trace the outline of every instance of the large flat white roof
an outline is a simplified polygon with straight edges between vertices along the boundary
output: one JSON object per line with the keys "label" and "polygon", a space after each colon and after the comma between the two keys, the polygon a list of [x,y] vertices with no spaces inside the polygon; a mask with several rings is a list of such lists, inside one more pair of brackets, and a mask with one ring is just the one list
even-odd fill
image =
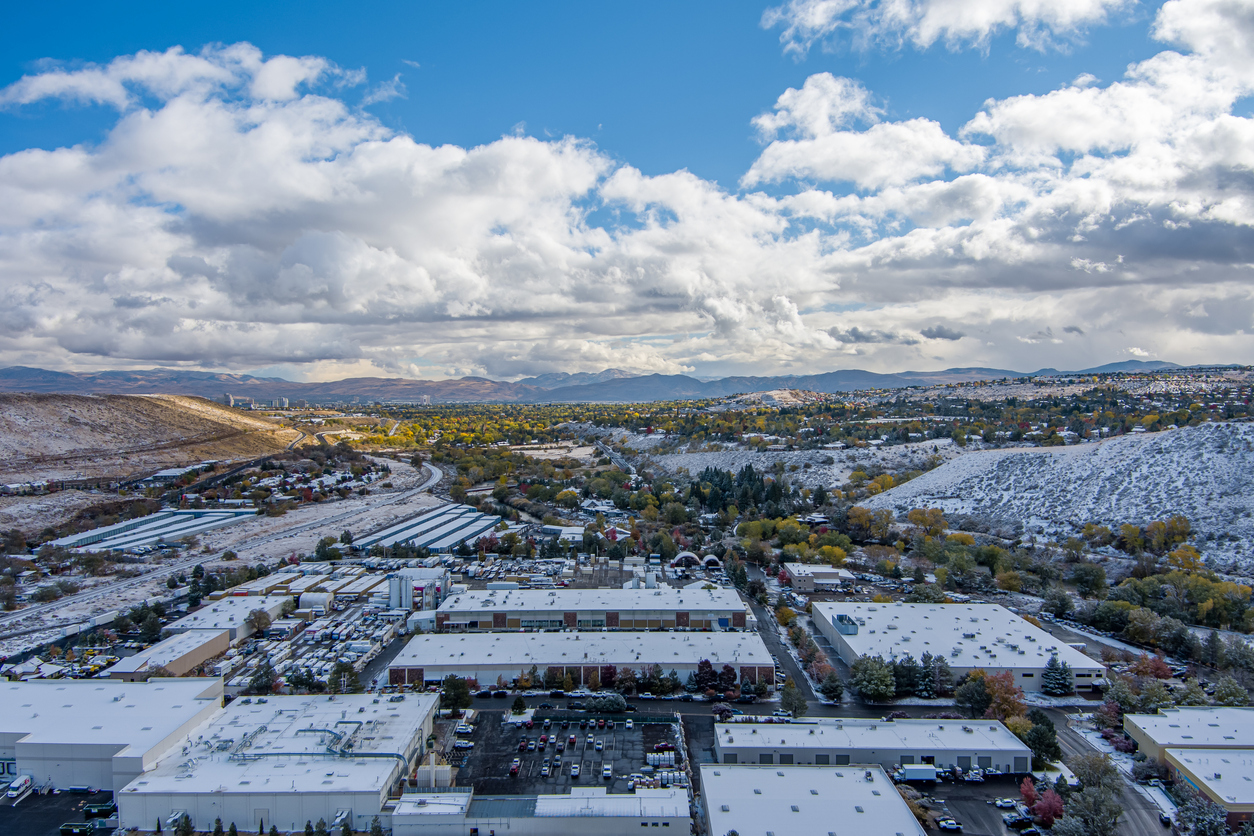
{"label": "large flat white roof", "polygon": [[1208,790],[1223,803],[1230,805],[1254,805],[1254,749],[1197,749],[1171,748],[1165,750],[1166,756],[1186,769],[1199,786]]}
{"label": "large flat white roof", "polygon": [[853,573],[845,569],[824,564],[810,564],[787,562],[782,565],[789,576],[795,577],[808,576],[826,579],[835,578],[852,581],[856,579]]}
{"label": "large flat white roof", "polygon": [[147,648],[131,656],[123,658],[109,669],[109,673],[130,673],[158,667],[163,667],[226,633],[226,629],[196,629],[176,634]]}
{"label": "large flat white roof", "polygon": [[841,637],[859,655],[881,656],[890,659],[910,655],[917,659],[925,652],[945,657],[951,666],[957,668],[1042,668],[1054,654],[1074,670],[1088,672],[1105,670],[1099,663],[997,604],[879,604],[834,602],[812,604],[813,618],[824,619],[830,626],[838,614],[847,615],[858,624],[858,633]]}
{"label": "large flat white roof", "polygon": [[690,664],[705,658],[715,664],[771,666],[774,661],[758,633],[746,632],[488,632],[484,633],[417,634],[400,652],[389,667],[514,665],[523,669],[536,665],[621,665],[636,667],[642,664],[660,664],[665,670],[669,662]]}
{"label": "large flat white roof", "polygon": [[1229,748],[1240,746],[1254,747],[1254,707],[1218,707],[1198,706],[1163,709],[1157,714],[1130,714],[1125,716],[1125,724],[1130,724],[1140,729],[1159,746],[1172,747],[1204,748],[1208,747]]}
{"label": "large flat white roof", "polygon": [[228,596],[216,601],[208,602],[206,606],[168,625],[166,629],[177,632],[195,629],[225,629],[234,630],[242,627],[246,618],[255,609],[265,609],[274,617],[280,610],[284,602],[292,598],[288,595],[277,595],[255,596]]}
{"label": "large flat white roof", "polygon": [[[363,694],[346,695],[271,696],[265,702],[236,700],[199,731],[189,751],[175,751],[126,787],[123,792],[189,793],[328,792],[367,792],[381,790],[401,762],[399,758],[359,756],[406,752],[423,732],[423,724],[436,708],[438,696],[411,693],[398,703]],[[340,757],[333,750],[345,751],[349,755]]]}
{"label": "large flat white roof", "polygon": [[463,592],[449,597],[439,608],[439,612],[446,613],[497,611],[535,611],[548,610],[556,613],[586,611],[626,612],[636,610],[718,610],[741,611],[745,605],[734,590],[717,587],[713,589],[668,588],[648,589],[629,589],[615,588],[547,590],[537,589],[492,590]]}
{"label": "large flat white roof", "polygon": [[923,836],[924,832],[887,775],[878,767],[790,767],[701,764],[701,783],[713,836],[722,836],[733,829],[742,836]]}
{"label": "large flat white roof", "polygon": [[819,748],[914,751],[919,749],[936,750],[992,750],[1029,754],[1029,748],[998,721],[899,719],[889,722],[866,719],[824,719],[787,723],[720,723],[715,726],[718,744],[721,750],[772,748]]}
{"label": "large flat white roof", "polygon": [[222,694],[222,680],[214,678],[158,678],[141,684],[110,679],[40,680],[0,683],[0,734],[19,734],[21,743],[62,744],[116,744],[122,747],[129,746],[140,753],[148,751],[212,704],[219,704]]}

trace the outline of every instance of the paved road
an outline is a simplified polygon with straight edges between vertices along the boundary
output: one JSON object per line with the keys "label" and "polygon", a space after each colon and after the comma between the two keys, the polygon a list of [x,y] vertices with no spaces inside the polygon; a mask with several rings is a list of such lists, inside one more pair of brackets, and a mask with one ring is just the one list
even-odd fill
{"label": "paved road", "polygon": [[[153,571],[137,578],[120,580],[64,597],[55,602],[31,606],[8,613],[0,614],[0,625],[13,622],[30,616],[60,610],[70,605],[88,604],[114,598],[118,593],[150,582],[154,573],[166,575],[189,570],[206,559],[204,555],[198,554],[181,560],[169,561],[154,567]],[[266,545],[299,533],[324,526],[331,527],[340,522],[359,516],[362,509],[356,506],[351,510],[325,518],[291,526],[277,533],[260,537],[251,542],[255,545]],[[432,464],[424,463],[423,467],[432,474],[422,485],[389,497],[381,505],[394,505],[406,502],[437,484],[443,476],[442,470]],[[71,620],[41,627],[34,631],[85,622],[86,618],[76,618]]]}
{"label": "paved road", "polygon": [[[1124,812],[1117,832],[1126,836],[1142,836],[1165,831],[1158,818],[1159,809],[1125,780],[1120,800]],[[1082,736],[1067,726],[1065,712],[1051,709],[1047,711],[1055,724],[1058,740],[1066,758],[1075,755],[1089,755],[1096,751]]]}

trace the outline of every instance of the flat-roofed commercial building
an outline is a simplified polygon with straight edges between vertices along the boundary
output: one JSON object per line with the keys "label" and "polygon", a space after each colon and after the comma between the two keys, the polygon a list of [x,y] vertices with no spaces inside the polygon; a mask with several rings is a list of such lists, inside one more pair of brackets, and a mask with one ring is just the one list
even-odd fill
{"label": "flat-roofed commercial building", "polygon": [[201,608],[166,626],[165,630],[175,633],[204,629],[227,630],[232,641],[249,637],[254,631],[246,622],[252,610],[264,610],[272,621],[279,618],[285,603],[294,600],[288,595],[269,595],[264,596],[233,596],[210,602]]}
{"label": "flat-roofed commercial building", "polygon": [[1027,773],[1031,766],[1031,750],[1000,722],[985,720],[945,720],[899,719],[887,722],[877,720],[824,718],[790,723],[745,722],[716,724],[715,755],[720,764],[843,766],[851,764],[877,764],[888,770],[911,764],[931,764],[941,768],[993,768],[1006,773]]}
{"label": "flat-roofed commercial building", "polygon": [[1234,831],[1254,819],[1254,749],[1200,748],[1167,748],[1164,753],[1164,762],[1170,767],[1178,783],[1183,781],[1227,811],[1227,825]]}
{"label": "flat-roofed commercial building", "polygon": [[743,836],[895,836],[924,836],[924,831],[885,772],[878,766],[831,768],[701,764],[700,771],[708,835],[721,836],[733,832]]}
{"label": "flat-roofed commercial building", "polygon": [[880,656],[887,661],[909,655],[919,660],[924,652],[945,658],[956,679],[977,668],[992,674],[1013,672],[1016,684],[1026,690],[1041,691],[1043,670],[1054,655],[1071,667],[1075,689],[1090,690],[1105,676],[1104,666],[997,604],[877,604],[849,603],[813,603],[812,610],[813,622],[847,665],[861,656]]}
{"label": "flat-roofed commercial building", "polygon": [[176,634],[131,656],[123,658],[107,671],[110,678],[131,681],[142,681],[156,675],[182,676],[206,661],[226,652],[231,644],[229,631],[222,629],[196,629]]}
{"label": "flat-roofed commercial building", "polygon": [[506,833],[516,836],[587,836],[590,832],[602,836],[634,836],[643,827],[669,828],[668,833],[688,832],[691,826],[689,797],[686,788],[639,789],[627,794],[610,794],[604,786],[572,786],[569,792],[534,796],[477,796],[470,792],[406,793],[396,804],[391,818],[392,836],[423,836]]}
{"label": "flat-roofed commercial building", "polygon": [[757,633],[624,632],[509,632],[504,633],[426,634],[414,636],[389,666],[389,682],[394,685],[436,683],[450,674],[473,679],[485,687],[501,681],[509,684],[534,667],[543,675],[552,668],[563,677],[569,674],[576,685],[587,685],[594,670],[602,682],[606,666],[614,666],[619,673],[628,667],[639,674],[658,664],[665,675],[674,670],[682,680],[695,671],[700,661],[709,660],[717,671],[728,664],[737,672],[737,680],[774,683],[774,663],[766,646]]}
{"label": "flat-roofed commercial building", "polygon": [[789,582],[795,591],[804,592],[827,591],[839,588],[843,584],[853,583],[856,579],[852,572],[845,569],[824,564],[806,564],[789,562],[783,565],[784,577],[781,582]]}
{"label": "flat-roofed commercial building", "polygon": [[273,696],[262,700],[236,700],[202,728],[188,746],[170,753],[153,768],[133,780],[116,795],[121,827],[152,831],[158,824],[186,812],[196,830],[209,831],[218,817],[227,828],[234,822],[240,832],[264,832],[274,825],[285,833],[303,830],[306,821],[324,820],[337,833],[346,820],[355,831],[368,831],[373,817],[383,814],[389,791],[408,775],[422,755],[427,736],[431,734],[438,696],[409,694],[397,702],[364,695]]}
{"label": "flat-roofed commercial building", "polygon": [[0,683],[0,773],[7,775],[29,774],[37,785],[51,783],[54,787],[87,786],[117,792],[217,713],[222,706],[223,682],[216,678],[155,678],[141,684],[110,679],[48,680]]}
{"label": "flat-roofed commercial building", "polygon": [[1124,730],[1126,735],[1136,742],[1141,752],[1162,762],[1167,748],[1244,749],[1254,749],[1254,707],[1189,706],[1161,710],[1156,714],[1127,714],[1124,718]]}
{"label": "flat-roofed commercial building", "polygon": [[734,590],[722,588],[700,589],[630,589],[491,590],[464,592],[451,596],[441,604],[436,614],[437,628],[444,631],[479,631],[533,629],[624,630],[672,629],[681,630],[712,630],[745,629],[747,621],[745,604]]}

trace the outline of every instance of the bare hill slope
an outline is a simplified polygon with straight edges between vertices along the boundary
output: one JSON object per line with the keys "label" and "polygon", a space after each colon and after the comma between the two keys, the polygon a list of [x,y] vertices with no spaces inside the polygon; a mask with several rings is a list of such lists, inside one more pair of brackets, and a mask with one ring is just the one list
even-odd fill
{"label": "bare hill slope", "polygon": [[0,482],[10,483],[49,479],[65,480],[126,477],[149,470],[194,463],[206,459],[229,459],[255,456],[281,449],[299,434],[275,424],[194,397],[157,395],[138,396],[118,395],[0,394]]}
{"label": "bare hill slope", "polygon": [[1071,535],[1087,521],[1110,525],[1145,522],[1178,513],[1187,516],[1203,539],[1203,553],[1220,561],[1253,559],[1247,544],[1254,535],[1254,425],[1221,423],[1152,434],[1123,436],[1100,443],[1061,447],[971,452],[865,502],[867,506],[903,512],[916,507],[942,507],[949,513],[970,514],[1004,524],[1023,523],[1030,530],[1052,535]]}

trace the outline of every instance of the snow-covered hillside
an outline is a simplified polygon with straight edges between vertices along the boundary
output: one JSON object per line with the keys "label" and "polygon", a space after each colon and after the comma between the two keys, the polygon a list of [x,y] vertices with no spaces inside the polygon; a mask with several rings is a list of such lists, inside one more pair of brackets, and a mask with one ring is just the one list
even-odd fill
{"label": "snow-covered hillside", "polygon": [[682,468],[694,477],[707,467],[736,472],[749,463],[759,472],[770,473],[778,461],[788,467],[787,474],[794,483],[811,489],[821,485],[829,489],[843,485],[854,471],[876,469],[893,472],[925,469],[934,457],[944,460],[966,454],[948,438],[884,447],[853,448],[841,450],[761,451],[749,449],[731,449],[715,452],[689,452],[650,456],[649,461],[674,475]]}
{"label": "snow-covered hillside", "polygon": [[1074,534],[1086,521],[1110,525],[1145,522],[1179,513],[1189,518],[1198,536],[1197,542],[1208,560],[1224,566],[1254,562],[1249,542],[1254,535],[1254,424],[1210,424],[1154,434],[1123,436],[1100,443],[1064,447],[971,452],[863,504],[902,513],[916,507],[942,507],[950,514],[968,514],[1000,523],[1022,522],[1028,530],[1056,536]]}

